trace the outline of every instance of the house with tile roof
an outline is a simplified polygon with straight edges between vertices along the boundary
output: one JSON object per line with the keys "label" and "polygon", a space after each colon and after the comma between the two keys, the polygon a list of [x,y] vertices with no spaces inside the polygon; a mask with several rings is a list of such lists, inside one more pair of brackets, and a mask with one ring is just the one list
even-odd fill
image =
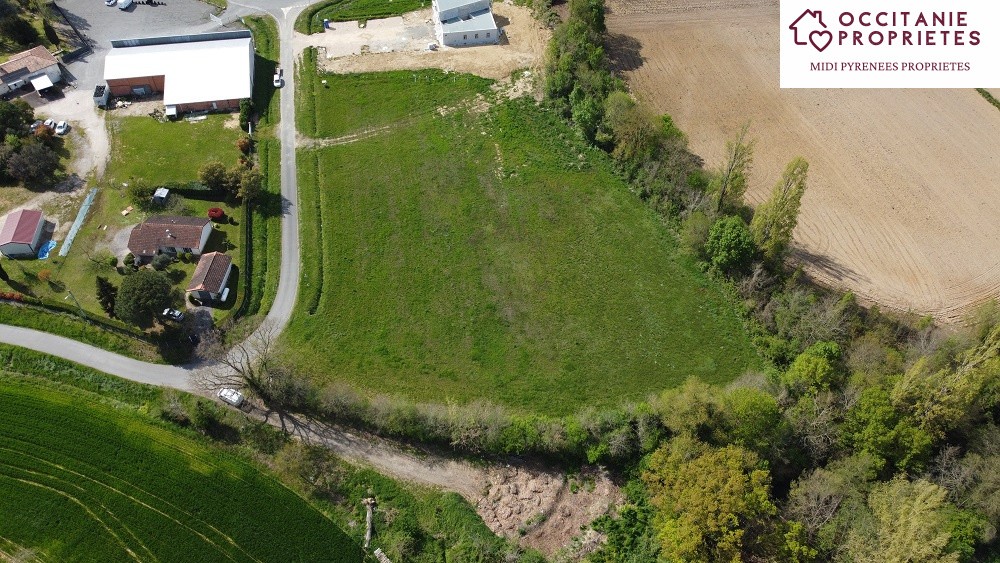
{"label": "house with tile roof", "polygon": [[220,300],[224,295],[232,269],[232,257],[219,252],[210,252],[202,255],[197,265],[191,281],[186,290],[187,294],[192,295],[196,298],[203,301]]}
{"label": "house with tile roof", "polygon": [[29,83],[33,85],[35,90],[42,90],[62,80],[62,75],[58,60],[42,45],[14,55],[0,65],[0,95],[22,87]]}
{"label": "house with tile roof", "polygon": [[127,247],[134,256],[137,263],[149,262],[155,255],[163,253],[174,255],[181,253],[201,254],[212,232],[212,223],[206,218],[175,216],[152,216],[135,227],[130,235]]}

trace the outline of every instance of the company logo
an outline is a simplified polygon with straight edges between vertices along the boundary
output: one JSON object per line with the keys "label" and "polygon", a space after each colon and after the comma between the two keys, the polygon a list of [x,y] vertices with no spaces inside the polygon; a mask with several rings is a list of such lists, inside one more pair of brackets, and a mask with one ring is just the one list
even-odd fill
{"label": "company logo", "polygon": [[[825,23],[823,22],[822,11],[806,9],[789,27],[794,33],[794,43],[797,45],[812,45],[817,51],[822,52],[829,46],[833,39],[832,33],[828,31]],[[815,29],[817,25],[823,29]],[[806,37],[808,40],[801,40]]]}
{"label": "company logo", "polygon": [[781,0],[780,36],[781,46],[781,87],[786,88],[897,88],[948,88],[995,87],[1000,81],[1000,3],[977,0],[789,0]]}

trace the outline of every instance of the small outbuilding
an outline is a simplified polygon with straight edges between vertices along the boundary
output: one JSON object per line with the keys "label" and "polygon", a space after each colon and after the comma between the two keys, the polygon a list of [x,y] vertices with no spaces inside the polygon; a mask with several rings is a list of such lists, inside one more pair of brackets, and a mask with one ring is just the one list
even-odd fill
{"label": "small outbuilding", "polygon": [[152,197],[152,201],[154,204],[163,205],[165,204],[168,198],[169,194],[169,189],[161,187],[156,189]]}
{"label": "small outbuilding", "polygon": [[173,255],[183,253],[201,254],[212,232],[211,222],[206,218],[175,216],[153,216],[136,226],[131,232],[127,248],[134,256],[137,262],[147,262],[158,254],[164,253]]}
{"label": "small outbuilding", "polygon": [[38,46],[11,56],[8,60],[0,65],[0,94],[5,94],[31,83],[37,91],[51,86],[62,79],[61,71],[58,60],[43,46]]}
{"label": "small outbuilding", "polygon": [[232,268],[232,260],[230,256],[217,252],[210,252],[201,256],[186,292],[203,301],[218,300],[226,293],[226,289]]}
{"label": "small outbuilding", "polygon": [[29,258],[37,256],[44,227],[44,219],[40,210],[19,210],[11,213],[5,217],[3,225],[0,229],[0,253],[9,258]]}

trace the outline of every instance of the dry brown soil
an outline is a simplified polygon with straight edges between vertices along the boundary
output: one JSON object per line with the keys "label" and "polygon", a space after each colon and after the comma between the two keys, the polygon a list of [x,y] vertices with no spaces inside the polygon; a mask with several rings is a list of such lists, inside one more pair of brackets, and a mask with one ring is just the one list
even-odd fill
{"label": "dry brown soil", "polygon": [[787,161],[800,154],[810,162],[809,182],[795,236],[795,257],[803,262],[808,273],[826,285],[854,291],[864,302],[877,302],[894,309],[930,314],[944,321],[956,321],[975,304],[1000,295],[1000,230],[996,229],[1000,208],[1000,113],[973,90],[779,90],[778,0],[609,0],[608,28],[613,35],[613,55],[635,95],[651,103],[657,111],[670,114],[689,136],[691,148],[711,167],[719,165],[726,141],[748,118],[758,142],[748,201],[757,205],[769,192]]}

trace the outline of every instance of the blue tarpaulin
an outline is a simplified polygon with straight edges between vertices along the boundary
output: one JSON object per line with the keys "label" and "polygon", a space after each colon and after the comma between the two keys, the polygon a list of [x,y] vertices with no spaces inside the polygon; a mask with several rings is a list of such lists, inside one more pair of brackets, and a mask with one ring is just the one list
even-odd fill
{"label": "blue tarpaulin", "polygon": [[39,250],[37,256],[38,259],[47,259],[51,251],[59,244],[55,241],[50,240],[43,245]]}

